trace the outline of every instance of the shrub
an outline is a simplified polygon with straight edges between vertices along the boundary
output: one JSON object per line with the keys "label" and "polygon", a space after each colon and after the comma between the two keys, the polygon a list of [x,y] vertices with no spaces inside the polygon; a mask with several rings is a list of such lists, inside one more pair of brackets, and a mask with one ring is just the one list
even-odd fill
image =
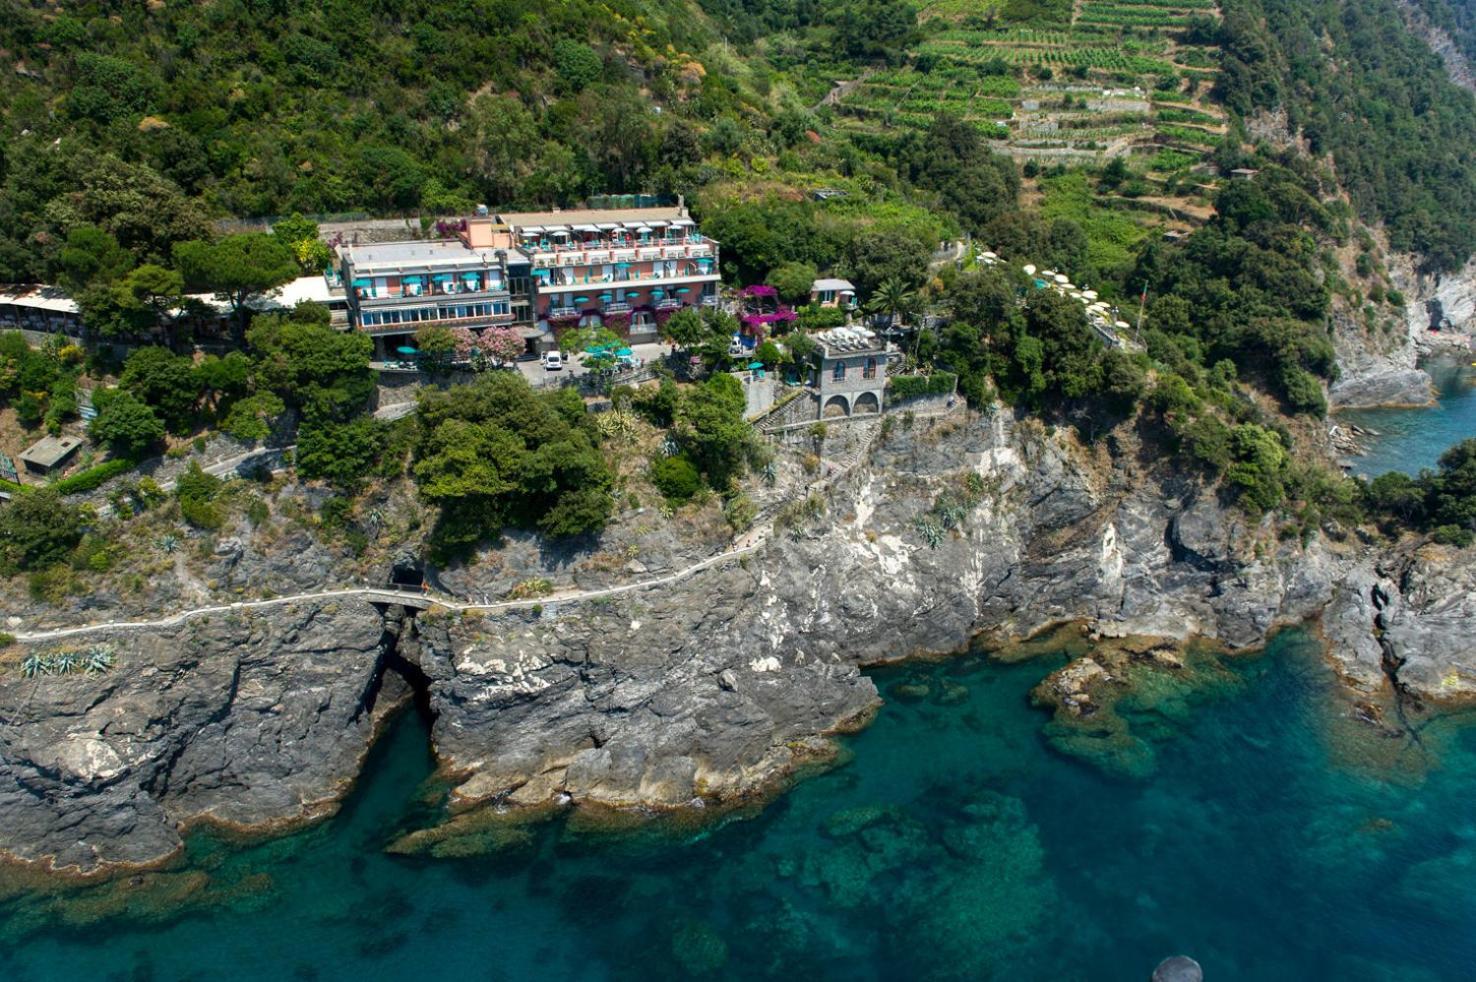
{"label": "shrub", "polygon": [[116,458],[58,481],[52,486],[58,494],[67,495],[83,493],[94,490],[113,478],[131,470],[137,465],[137,461],[127,458]]}
{"label": "shrub", "polygon": [[683,454],[659,459],[652,464],[650,474],[652,482],[667,500],[675,504],[683,504],[690,500],[701,486],[701,477],[697,468]]}
{"label": "shrub", "polygon": [[889,403],[897,403],[914,398],[931,395],[951,394],[955,389],[958,376],[949,372],[936,372],[928,376],[914,375],[902,375],[891,378],[887,384],[887,399]]}

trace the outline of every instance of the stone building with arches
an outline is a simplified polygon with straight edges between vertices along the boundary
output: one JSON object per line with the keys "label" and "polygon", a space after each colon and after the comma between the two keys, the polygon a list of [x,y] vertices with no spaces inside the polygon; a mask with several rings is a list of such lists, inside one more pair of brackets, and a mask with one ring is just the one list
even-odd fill
{"label": "stone building with arches", "polygon": [[889,360],[895,352],[874,332],[863,327],[838,327],[813,335],[819,349],[814,388],[818,394],[817,407],[819,419],[855,417],[880,414],[885,406],[885,392]]}

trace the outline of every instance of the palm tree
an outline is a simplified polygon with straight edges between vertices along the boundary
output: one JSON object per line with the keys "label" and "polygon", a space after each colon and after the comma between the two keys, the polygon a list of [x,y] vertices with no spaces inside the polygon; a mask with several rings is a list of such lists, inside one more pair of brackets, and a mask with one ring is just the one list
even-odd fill
{"label": "palm tree", "polygon": [[896,328],[902,320],[916,312],[918,301],[917,294],[897,277],[889,277],[879,285],[867,304],[867,311],[876,314],[885,314],[889,316],[889,327]]}

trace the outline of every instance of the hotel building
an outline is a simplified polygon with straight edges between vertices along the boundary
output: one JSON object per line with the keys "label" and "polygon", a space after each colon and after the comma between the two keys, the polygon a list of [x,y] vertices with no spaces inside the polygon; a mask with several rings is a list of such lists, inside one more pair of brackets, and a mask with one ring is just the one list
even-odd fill
{"label": "hotel building", "polygon": [[660,322],[680,307],[718,304],[719,264],[718,243],[702,235],[680,201],[675,206],[496,214],[494,222],[509,233],[513,246],[529,256],[536,293],[535,318],[539,325],[555,332],[570,326],[598,323],[638,341],[655,335]]}
{"label": "hotel building", "polygon": [[453,240],[403,241],[344,246],[341,251],[341,267],[351,327],[374,337],[376,361],[394,360],[399,347],[414,347],[414,333],[430,324],[469,328],[476,331],[494,326],[515,326],[531,343],[540,332],[533,325],[531,284],[528,258],[517,250],[496,247],[470,222]]}
{"label": "hotel building", "polygon": [[342,247],[341,268],[351,327],[375,337],[375,360],[394,360],[399,347],[414,347],[413,334],[431,322],[480,330],[492,326],[514,326],[525,336],[531,353],[554,346],[556,333],[570,327],[599,323],[632,340],[654,339],[659,323],[683,306],[717,305],[718,244],[702,235],[680,202],[674,206],[516,213],[482,214],[462,220],[455,239],[389,242]]}

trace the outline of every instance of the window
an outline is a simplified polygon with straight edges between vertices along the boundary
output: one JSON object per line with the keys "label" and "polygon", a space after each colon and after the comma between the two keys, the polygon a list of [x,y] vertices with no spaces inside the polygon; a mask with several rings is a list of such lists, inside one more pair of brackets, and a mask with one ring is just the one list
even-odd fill
{"label": "window", "polygon": [[846,364],[842,361],[837,361],[834,366],[832,376],[834,381],[838,382],[846,380]]}
{"label": "window", "polygon": [[874,379],[877,374],[877,362],[875,358],[867,358],[863,372],[863,379]]}

